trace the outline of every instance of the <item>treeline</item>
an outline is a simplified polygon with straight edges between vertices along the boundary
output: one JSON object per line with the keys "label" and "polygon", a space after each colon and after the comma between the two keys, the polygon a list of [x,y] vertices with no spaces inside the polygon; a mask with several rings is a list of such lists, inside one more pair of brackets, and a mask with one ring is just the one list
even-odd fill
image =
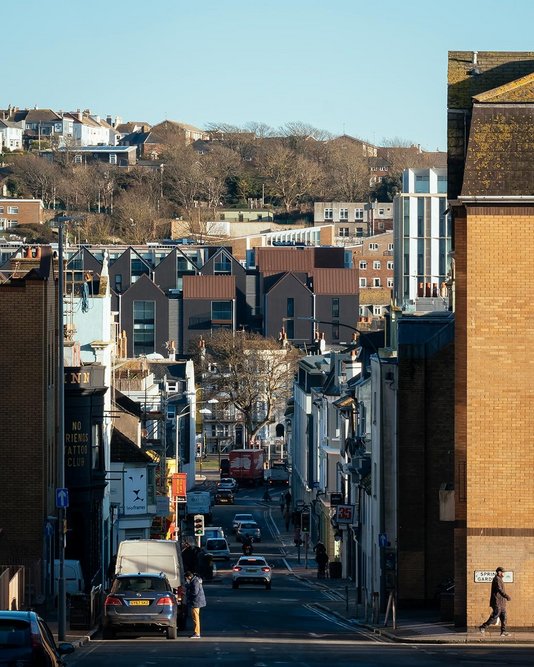
{"label": "treeline", "polygon": [[[9,196],[41,198],[46,208],[56,212],[62,211],[75,220],[75,232],[80,241],[141,243],[169,237],[171,219],[182,219],[192,235],[202,233],[207,221],[218,219],[217,210],[226,207],[248,207],[251,202],[271,208],[280,221],[297,219],[311,213],[314,201],[390,201],[399,187],[401,170],[408,166],[426,166],[424,152],[419,164],[414,164],[414,147],[397,142],[389,162],[389,170],[375,188],[370,186],[372,160],[365,154],[365,143],[346,137],[334,138],[307,126],[291,124],[275,135],[268,127],[259,125],[242,129],[219,125],[209,128],[211,140],[194,146],[184,146],[179,139],[170,137],[158,161],[126,169],[102,163],[72,164],[73,152],[51,152],[45,158],[33,153],[4,156],[3,185]],[[38,236],[46,236],[46,232],[38,230]]]}

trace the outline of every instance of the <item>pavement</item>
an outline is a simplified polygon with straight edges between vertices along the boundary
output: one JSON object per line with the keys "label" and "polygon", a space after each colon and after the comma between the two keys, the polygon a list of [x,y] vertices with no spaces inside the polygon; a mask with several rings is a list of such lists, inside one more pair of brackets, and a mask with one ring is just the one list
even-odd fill
{"label": "pavement", "polygon": [[[324,599],[315,605],[319,612],[335,618],[341,623],[362,632],[394,642],[426,644],[464,644],[495,645],[510,644],[517,645],[534,644],[534,632],[519,632],[512,629],[508,637],[500,637],[498,627],[490,628],[483,635],[477,630],[466,631],[457,629],[453,623],[441,620],[439,609],[397,609],[395,626],[390,612],[386,621],[384,614],[380,614],[378,619],[372,617],[372,610],[357,603],[355,585],[350,579],[330,578],[318,579],[313,551],[310,544],[307,557],[302,546],[299,552],[295,545],[293,528],[286,530],[277,495],[273,494],[271,503],[261,503],[268,511],[268,520],[275,538],[279,542],[283,556],[283,560],[289,573],[309,585],[324,592]],[[66,635],[65,640],[78,647],[89,641],[98,631],[98,627],[88,630],[71,630],[67,619]],[[57,615],[42,613],[57,640]]]}

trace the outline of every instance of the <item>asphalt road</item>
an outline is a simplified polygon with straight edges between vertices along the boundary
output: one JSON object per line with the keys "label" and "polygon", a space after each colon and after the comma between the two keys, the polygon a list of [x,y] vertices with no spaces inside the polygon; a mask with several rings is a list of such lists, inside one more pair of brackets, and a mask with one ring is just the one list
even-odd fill
{"label": "asphalt road", "polygon": [[[91,667],[169,667],[179,661],[189,667],[203,666],[264,667],[289,665],[293,667],[332,666],[338,667],[397,666],[401,667],[455,665],[483,666],[501,665],[526,666],[534,663],[533,648],[436,645],[432,646],[402,645],[381,640],[365,629],[359,629],[347,622],[326,614],[319,606],[328,593],[314,585],[296,578],[287,572],[280,547],[270,534],[265,509],[259,501],[262,491],[242,490],[237,496],[235,505],[216,507],[212,524],[224,526],[236,559],[241,553],[241,547],[232,536],[231,521],[235,512],[251,512],[262,528],[262,542],[254,545],[254,553],[264,555],[274,568],[271,591],[259,586],[243,586],[236,590],[231,589],[230,563],[218,563],[215,581],[204,583],[208,606],[201,612],[202,640],[190,640],[191,625],[174,642],[159,636],[122,636],[112,641],[104,641],[98,637],[77,650],[67,661],[68,666]],[[272,511],[279,511],[274,502]]]}

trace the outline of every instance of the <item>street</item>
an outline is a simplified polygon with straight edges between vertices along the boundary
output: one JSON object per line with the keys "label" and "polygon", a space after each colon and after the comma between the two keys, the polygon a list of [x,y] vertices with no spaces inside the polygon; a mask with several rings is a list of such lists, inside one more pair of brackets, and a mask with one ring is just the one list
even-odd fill
{"label": "street", "polygon": [[[329,594],[327,589],[293,576],[286,568],[283,549],[270,528],[269,512],[275,513],[280,511],[276,501],[267,506],[261,502],[262,491],[242,489],[237,495],[235,505],[215,507],[212,523],[225,529],[234,559],[229,563],[217,563],[217,571],[213,581],[204,583],[208,607],[201,611],[202,640],[190,641],[191,625],[173,641],[157,636],[134,636],[120,635],[117,640],[103,641],[99,635],[76,651],[67,661],[68,666],[93,667],[112,664],[116,667],[137,667],[170,665],[178,659],[187,661],[187,666],[206,665],[257,667],[295,665],[301,667],[330,664],[339,667],[377,665],[419,666],[504,664],[521,666],[531,664],[532,648],[515,646],[494,647],[488,646],[398,644],[379,638],[370,631],[327,613],[321,606]],[[273,567],[272,590],[266,590],[261,586],[244,586],[234,591],[231,586],[230,566],[241,554],[241,547],[235,539],[231,529],[231,520],[236,512],[251,512],[262,529],[262,542],[254,545],[254,554],[264,555]]]}

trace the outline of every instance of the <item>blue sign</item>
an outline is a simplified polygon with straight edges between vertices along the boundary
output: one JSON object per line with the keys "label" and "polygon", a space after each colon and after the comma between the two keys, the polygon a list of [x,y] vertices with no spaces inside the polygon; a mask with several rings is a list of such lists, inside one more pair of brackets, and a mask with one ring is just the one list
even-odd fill
{"label": "blue sign", "polygon": [[69,505],[69,494],[67,488],[56,488],[56,508],[67,508]]}
{"label": "blue sign", "polygon": [[383,533],[378,536],[379,547],[387,547],[389,543],[388,541],[387,534],[386,534]]}

